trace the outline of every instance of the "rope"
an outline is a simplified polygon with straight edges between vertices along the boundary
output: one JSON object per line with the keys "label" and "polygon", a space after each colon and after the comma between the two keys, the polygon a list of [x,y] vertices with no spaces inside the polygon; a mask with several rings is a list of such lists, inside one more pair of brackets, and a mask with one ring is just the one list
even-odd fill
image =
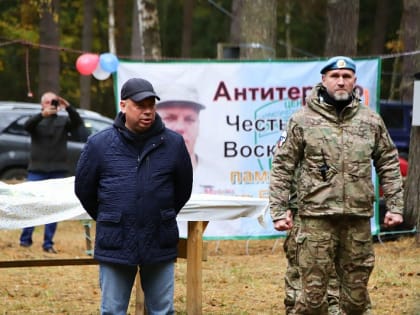
{"label": "rope", "polygon": [[[49,49],[69,52],[77,54],[90,53],[85,51],[67,48],[59,46],[48,45],[35,43],[24,40],[10,40],[0,44],[0,47],[15,44],[19,44],[21,45]],[[382,55],[376,56],[371,55],[365,56],[354,56],[360,58],[372,58],[374,57],[382,59],[387,59],[394,58],[402,56],[416,55],[420,53],[420,50],[413,51],[409,51]],[[161,60],[190,60],[193,58],[178,58],[172,57],[170,58],[166,57],[162,57]],[[132,59],[132,56],[123,56],[121,55],[117,58],[126,59]],[[155,58],[151,56],[149,57],[147,56],[141,59],[144,60],[155,60]],[[303,58],[292,58],[293,60],[297,60],[301,59],[306,60],[309,58],[305,57]],[[198,59],[204,59],[202,58],[195,58]]]}
{"label": "rope", "polygon": [[30,99],[31,98],[33,97],[33,93],[31,89],[30,82],[29,64],[29,47],[26,47],[25,56],[25,60],[26,76],[27,92],[28,90],[27,95]]}

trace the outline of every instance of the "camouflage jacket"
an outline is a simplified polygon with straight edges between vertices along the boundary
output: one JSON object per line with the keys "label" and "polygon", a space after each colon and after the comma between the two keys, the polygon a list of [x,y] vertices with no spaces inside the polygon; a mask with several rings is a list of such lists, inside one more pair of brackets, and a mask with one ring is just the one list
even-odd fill
{"label": "camouflage jacket", "polygon": [[302,216],[352,215],[369,217],[373,215],[373,203],[375,199],[375,190],[372,181],[372,160],[384,191],[387,208],[391,212],[403,214],[403,191],[397,150],[390,137],[381,117],[367,107],[362,105],[355,94],[352,103],[346,106],[337,117],[335,106],[323,102],[318,95],[321,84],[317,84],[307,99],[307,104],[291,117],[288,124],[286,138],[282,144],[277,147],[274,155],[270,177],[270,193],[269,200],[271,214],[273,221],[284,218],[289,205],[290,190],[297,165],[301,168],[296,180],[298,212]]}

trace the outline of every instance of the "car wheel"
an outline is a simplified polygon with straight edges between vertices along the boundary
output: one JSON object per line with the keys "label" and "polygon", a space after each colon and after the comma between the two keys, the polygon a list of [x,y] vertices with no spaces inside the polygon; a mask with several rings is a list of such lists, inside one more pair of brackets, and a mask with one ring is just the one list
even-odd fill
{"label": "car wheel", "polygon": [[26,180],[27,176],[27,170],[24,168],[14,168],[4,171],[1,175],[1,180],[8,181],[17,181],[17,182]]}

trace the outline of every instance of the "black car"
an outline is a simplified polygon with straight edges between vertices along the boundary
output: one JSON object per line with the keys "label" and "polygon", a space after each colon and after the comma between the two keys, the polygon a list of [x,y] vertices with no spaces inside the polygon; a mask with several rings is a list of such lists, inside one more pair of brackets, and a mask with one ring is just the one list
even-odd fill
{"label": "black car", "polygon": [[[26,178],[30,152],[30,137],[23,127],[26,120],[31,116],[40,112],[41,108],[41,104],[6,101],[0,102],[0,180],[22,180]],[[78,109],[80,115],[84,122],[84,126],[68,135],[69,139],[68,144],[68,164],[69,176],[74,175],[75,168],[82,148],[88,136],[112,125],[113,120],[93,111]],[[58,115],[67,115],[67,111],[60,111]]]}
{"label": "black car", "polygon": [[381,100],[380,103],[380,113],[383,119],[391,137],[393,141],[398,149],[400,156],[408,160],[408,156],[410,141],[410,135],[412,123],[412,119],[413,103],[405,103],[401,101]]}

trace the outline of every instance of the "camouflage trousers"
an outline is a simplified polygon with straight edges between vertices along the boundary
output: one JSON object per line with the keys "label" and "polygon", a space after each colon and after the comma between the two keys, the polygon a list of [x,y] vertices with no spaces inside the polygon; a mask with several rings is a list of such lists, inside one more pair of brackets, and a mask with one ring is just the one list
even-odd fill
{"label": "camouflage trousers", "polygon": [[301,280],[302,291],[298,296],[294,310],[294,314],[305,315],[328,315],[328,295],[329,279],[335,268],[337,274],[339,286],[339,314],[352,315],[370,314],[368,307],[370,303],[367,287],[368,281],[374,265],[374,256],[369,218],[350,216],[339,216],[335,217],[301,217],[301,226],[296,239],[297,243],[297,258],[298,270]]}
{"label": "camouflage trousers", "polygon": [[[300,219],[298,215],[295,215],[293,219],[293,228],[288,233],[284,242],[283,247],[288,263],[285,275],[285,296],[284,303],[287,315],[295,314],[294,308],[297,298],[301,291],[301,280],[299,274],[299,270],[297,262],[297,243],[296,239],[300,228]],[[336,273],[334,267],[329,277],[329,281],[327,291],[328,313],[330,315],[340,315],[339,306],[339,285]]]}

